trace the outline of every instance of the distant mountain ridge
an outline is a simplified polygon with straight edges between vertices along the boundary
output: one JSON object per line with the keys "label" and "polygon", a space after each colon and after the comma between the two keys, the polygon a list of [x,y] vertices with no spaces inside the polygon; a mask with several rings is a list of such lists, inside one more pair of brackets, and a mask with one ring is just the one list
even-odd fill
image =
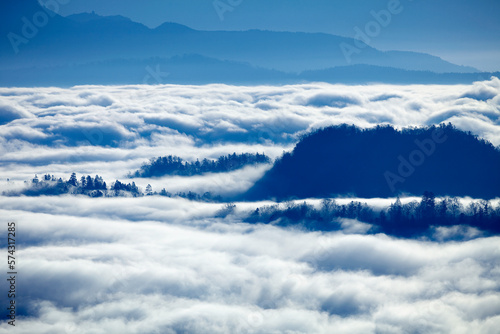
{"label": "distant mountain ridge", "polygon": [[169,58],[129,59],[113,59],[102,61],[97,61],[81,64],[72,64],[57,66],[18,68],[0,70],[0,86],[57,86],[70,87],[76,85],[94,84],[111,85],[134,84],[204,84],[219,83],[239,85],[276,84],[292,84],[306,82],[320,82],[354,84],[375,83],[408,84],[468,84],[476,81],[488,79],[493,76],[500,77],[500,72],[492,73],[435,73],[427,71],[410,71],[392,68],[369,65],[354,65],[314,71],[307,71],[297,74],[284,72],[256,67],[247,63],[231,61],[225,61],[194,54],[188,54]]}
{"label": "distant mountain ridge", "polygon": [[97,20],[108,20],[121,21],[125,21],[132,22],[132,20],[123,16],[118,15],[114,16],[101,16],[97,14],[94,12],[90,13],[85,13],[73,14],[65,17],[73,21],[82,23],[87,22],[89,22]]}
{"label": "distant mountain ridge", "polygon": [[[327,34],[280,32],[254,30],[244,31],[198,31],[176,23],[164,23],[153,30],[122,16],[100,16],[94,13],[84,13],[62,17],[46,8],[42,8],[36,0],[17,1],[5,0],[0,3],[0,31],[5,38],[0,39],[0,71],[4,70],[3,75],[10,75],[3,81],[15,80],[16,72],[12,69],[23,69],[20,73],[29,68],[33,71],[73,66],[118,60],[144,60],[153,58],[170,59],[176,57],[193,54],[209,59],[247,64],[258,71],[277,71],[285,73],[284,77],[291,77],[303,72],[361,65],[391,68],[408,71],[420,71],[438,73],[476,73],[476,69],[452,64],[437,57],[422,53],[395,51],[383,52],[367,46],[358,54],[352,56],[349,63],[339,45],[354,44],[354,39]],[[203,81],[210,82],[211,77],[205,77]],[[299,76],[298,81],[307,79]],[[193,77],[193,81],[201,79]]]}

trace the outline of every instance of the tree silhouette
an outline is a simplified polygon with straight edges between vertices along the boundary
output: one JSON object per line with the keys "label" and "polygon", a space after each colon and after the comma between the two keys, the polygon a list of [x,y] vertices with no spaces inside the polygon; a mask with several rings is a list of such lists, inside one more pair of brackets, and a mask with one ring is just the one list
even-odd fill
{"label": "tree silhouette", "polygon": [[78,186],[78,181],[76,175],[76,173],[72,173],[68,181],[66,182],[70,185],[76,187]]}
{"label": "tree silhouette", "polygon": [[420,216],[420,219],[428,222],[429,223],[433,223],[435,219],[436,215],[436,211],[435,196],[432,192],[426,191],[425,191],[422,197],[422,199],[418,208],[418,212]]}
{"label": "tree silhouette", "polygon": [[227,172],[239,169],[249,165],[261,164],[270,162],[270,158],[263,154],[248,154],[250,153],[238,154],[234,153],[231,155],[221,156],[216,160],[203,159],[201,164],[197,158],[196,162],[184,162],[182,158],[175,156],[160,157],[151,159],[148,163],[143,165],[140,169],[129,176],[131,177],[158,177],[168,175],[190,176],[208,173],[218,173]]}
{"label": "tree silhouette", "polygon": [[382,232],[399,237],[412,237],[425,235],[435,226],[466,225],[473,226],[489,233],[500,234],[500,205],[495,209],[489,201],[483,200],[471,202],[465,210],[457,198],[444,198],[436,204],[436,200],[433,192],[425,192],[420,202],[413,201],[403,204],[399,197],[385,210],[376,211],[365,203],[353,201],[348,204],[339,204],[333,199],[323,199],[319,207],[317,208],[306,203],[298,204],[291,202],[258,208],[247,215],[245,221],[251,223],[272,223],[281,226],[298,225],[314,231],[327,231],[340,229],[339,218],[345,218],[356,219],[362,222],[373,224],[377,227],[374,231]]}

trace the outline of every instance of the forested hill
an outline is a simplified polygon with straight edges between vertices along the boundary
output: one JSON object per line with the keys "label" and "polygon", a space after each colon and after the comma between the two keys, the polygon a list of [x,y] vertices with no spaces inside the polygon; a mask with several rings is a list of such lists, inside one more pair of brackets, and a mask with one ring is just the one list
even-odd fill
{"label": "forested hill", "polygon": [[343,125],[325,128],[305,136],[296,146],[292,153],[287,153],[276,162],[273,168],[243,196],[252,200],[274,198],[280,200],[293,198],[326,197],[341,195],[348,195],[368,198],[379,197],[390,197],[402,194],[420,195],[427,190],[432,191],[438,196],[469,196],[477,198],[491,199],[500,196],[500,149],[470,133],[461,131],[449,124],[424,128],[409,128],[399,131],[390,126],[380,126],[370,129],[361,129],[354,126]]}
{"label": "forested hill", "polygon": [[230,172],[248,166],[260,164],[266,164],[271,162],[270,158],[264,154],[254,154],[248,153],[238,154],[234,153],[226,156],[221,156],[216,160],[203,159],[200,163],[199,159],[195,162],[185,162],[182,158],[175,156],[170,156],[154,158],[147,163],[143,164],[140,169],[131,174],[130,177],[159,177],[167,175],[173,175],[186,176],[201,175],[207,173],[215,173]]}

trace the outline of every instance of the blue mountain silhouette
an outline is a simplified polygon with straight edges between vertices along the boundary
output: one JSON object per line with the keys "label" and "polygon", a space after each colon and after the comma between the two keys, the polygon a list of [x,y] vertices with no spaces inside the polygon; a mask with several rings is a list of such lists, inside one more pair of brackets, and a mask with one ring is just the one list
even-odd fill
{"label": "blue mountain silhouette", "polygon": [[[365,46],[359,54],[354,54],[348,63],[340,46],[344,44],[355,45],[353,39],[326,34],[262,31],[258,30],[242,31],[197,31],[177,23],[165,23],[153,29],[120,16],[103,17],[93,13],[77,14],[63,17],[40,6],[36,0],[17,1],[5,0],[0,3],[0,30],[5,37],[0,40],[0,71],[4,70],[2,83],[24,76],[27,69],[43,84],[42,73],[53,68],[63,69],[72,66],[89,64],[87,70],[101,71],[105,74],[113,75],[95,64],[102,63],[119,65],[120,59],[139,64],[150,58],[170,59],[187,55],[198,55],[203,58],[249,65],[245,72],[273,71],[276,81],[280,78],[296,80],[315,80],[319,77],[327,75],[326,69],[340,67],[349,69],[353,66],[363,65],[368,72],[381,67],[388,67],[400,70],[429,72],[429,81],[433,81],[431,73],[453,73],[469,74],[465,80],[469,81],[470,74],[477,71],[473,68],[455,65],[433,56],[422,53],[396,51],[384,52]],[[306,76],[292,77],[303,72],[316,75],[310,79]],[[130,75],[123,82],[141,83]],[[211,76],[202,78],[198,77],[192,79],[210,82]],[[32,27],[37,32],[25,36]],[[464,81],[464,77],[459,77],[458,82]],[[388,81],[381,77],[378,81]],[[105,83],[100,80],[92,83]],[[225,70],[219,66],[216,70]],[[246,77],[239,77],[244,82]],[[183,80],[190,79],[185,75]],[[44,22],[43,17],[49,18]],[[31,83],[35,80],[26,80]]]}

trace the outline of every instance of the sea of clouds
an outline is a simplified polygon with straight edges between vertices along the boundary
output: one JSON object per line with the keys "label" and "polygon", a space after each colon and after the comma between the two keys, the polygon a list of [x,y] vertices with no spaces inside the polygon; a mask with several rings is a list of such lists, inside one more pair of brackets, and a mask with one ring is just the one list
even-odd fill
{"label": "sea of clouds", "polygon": [[[68,178],[71,173],[101,175],[108,181],[123,180],[128,171],[134,171],[151,158],[173,154],[190,161],[206,158],[214,158],[234,152],[263,152],[274,158],[291,149],[301,135],[316,128],[342,123],[355,124],[361,127],[371,127],[381,124],[391,124],[398,127],[419,126],[451,122],[459,128],[473,133],[490,141],[496,146],[500,145],[500,79],[493,78],[470,85],[414,85],[404,86],[382,85],[347,86],[321,83],[285,86],[236,86],[218,85],[196,86],[163,85],[155,86],[81,86],[70,88],[0,88],[0,180],[23,181],[33,178],[35,174],[51,173]],[[192,182],[175,178],[136,181],[143,188],[150,182],[156,191],[166,187],[173,191],[181,191],[188,182],[189,189],[201,191],[236,192],[246,189],[265,172],[266,168],[250,169],[230,175],[202,178]]]}
{"label": "sea of clouds", "polygon": [[[382,234],[368,235],[348,223],[344,231],[331,233],[309,232],[266,225],[245,225],[236,215],[221,219],[212,219],[221,205],[192,203],[185,200],[159,197],[94,199],[65,197],[44,198],[0,198],[0,216],[17,222],[18,256],[18,305],[22,305],[27,316],[19,317],[15,333],[352,333],[495,333],[500,324],[500,237],[477,237],[465,242],[434,242],[423,240],[399,240]],[[2,322],[0,331],[8,332],[9,326]]]}
{"label": "sea of clouds", "polygon": [[[96,199],[74,196],[48,197],[0,197],[0,214],[3,220],[17,222],[19,313],[15,333],[422,333],[495,333],[500,327],[500,239],[473,229],[436,228],[434,239],[400,240],[381,234],[366,234],[370,227],[360,221],[342,220],[343,231],[325,233],[241,223],[245,212],[267,203],[237,203],[236,213],[217,219],[222,204],[191,202],[183,199],[158,197]],[[72,173],[102,175],[106,181],[121,180],[151,157],[173,154],[188,160],[212,158],[235,152],[263,152],[274,158],[291,149],[301,135],[316,128],[344,123],[367,127],[388,123],[399,127],[428,125],[450,122],[500,146],[500,79],[494,78],[471,85],[411,85],[407,86],[377,85],[351,86],[323,84],[241,87],[221,85],[193,86],[85,86],[69,88],[0,88],[0,190],[23,186],[23,181],[47,173],[66,178]],[[155,190],[237,193],[248,189],[271,166],[259,166],[224,174],[135,180],[142,188],[150,182]],[[6,304],[7,284],[0,284],[1,305]],[[450,241],[450,236],[461,232],[467,241]],[[382,206],[390,200],[372,199],[371,205]],[[12,327],[2,321],[0,332],[10,332]],[[6,254],[4,239],[1,250]]]}

